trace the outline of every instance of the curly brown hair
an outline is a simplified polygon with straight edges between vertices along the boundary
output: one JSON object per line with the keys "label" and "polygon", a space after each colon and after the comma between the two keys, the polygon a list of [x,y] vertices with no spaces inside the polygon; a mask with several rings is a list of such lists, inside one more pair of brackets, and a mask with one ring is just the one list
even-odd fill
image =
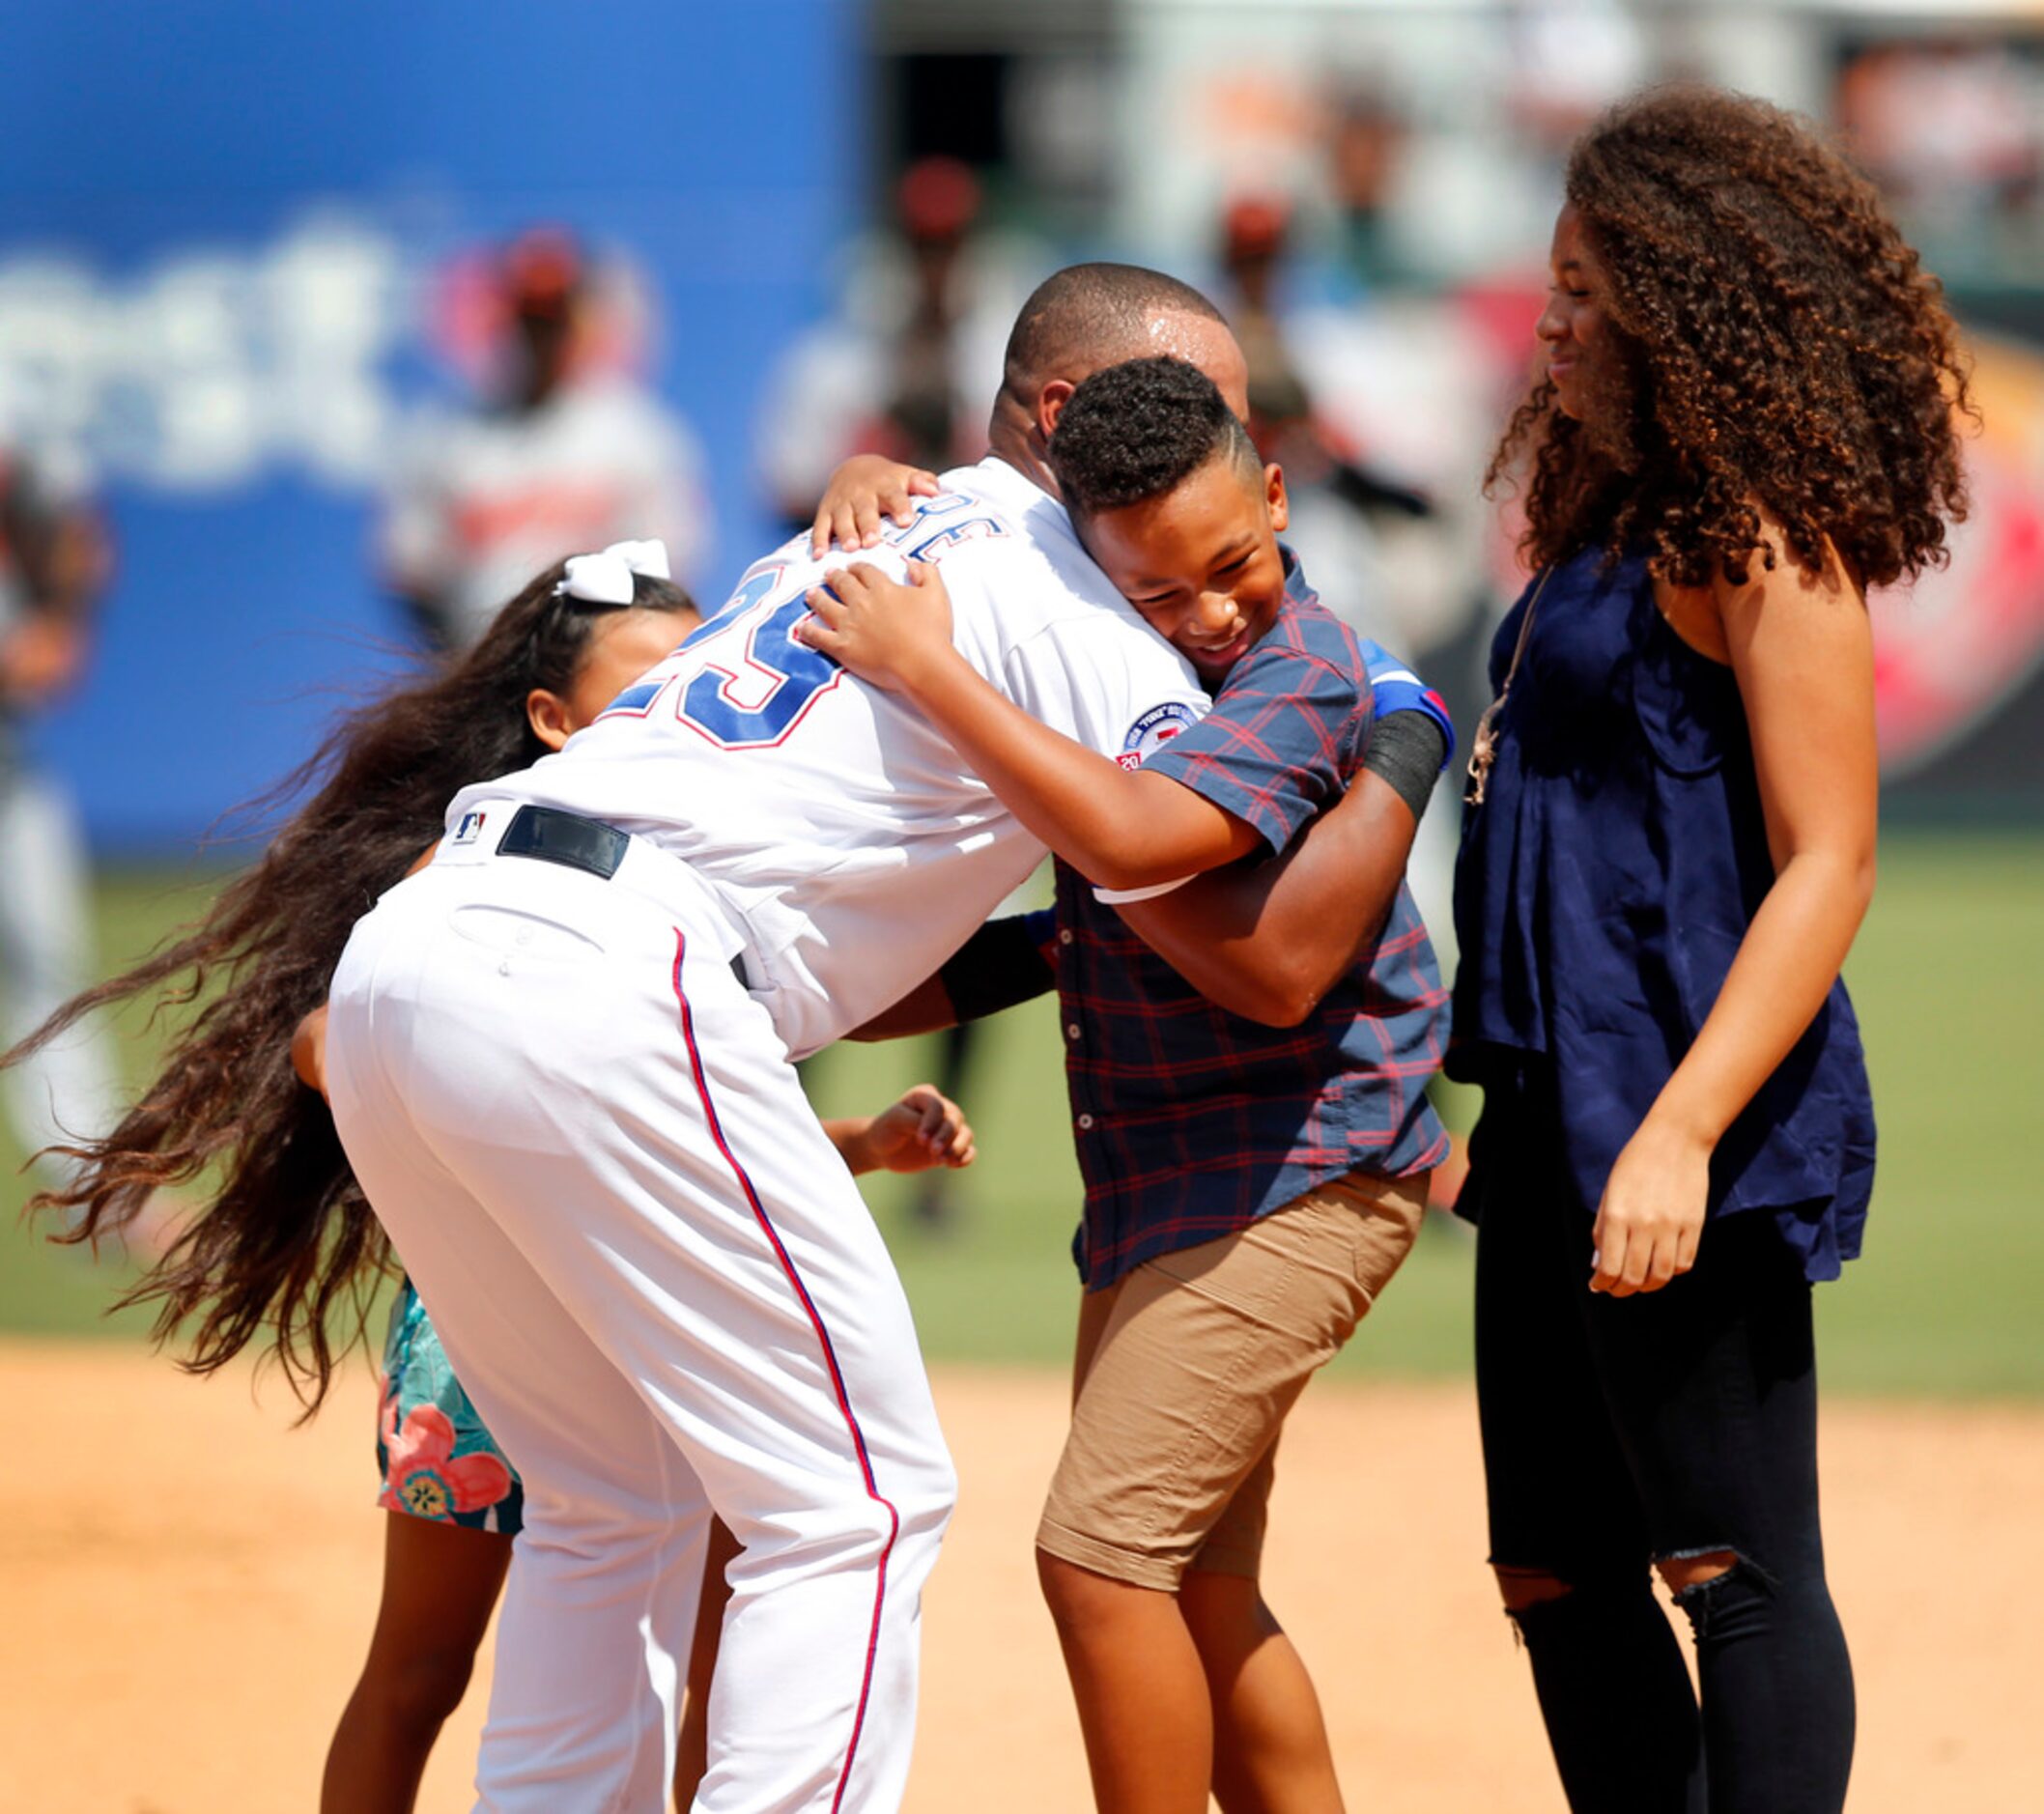
{"label": "curly brown hair", "polygon": [[1618,423],[1580,423],[1560,412],[1554,383],[1544,373],[1514,413],[1487,472],[1487,487],[1529,465],[1522,552],[1538,566],[1601,543],[1613,554],[1643,547],[1654,574],[1674,584],[1745,583],[1752,556],[1773,567],[1772,530],[1803,572],[1822,573],[1833,548],[1861,585],[1887,584],[1946,559],[1945,521],[1966,515],[1967,490],[1955,417],[1973,414],[1964,355],[1939,283],[1900,236],[1874,188],[1807,123],[1754,99],[1699,86],[1654,90],[1617,105],[1575,144],[1564,187],[1601,269],[1600,302],[1617,337],[1629,393]]}
{"label": "curly brown hair", "polygon": [[27,1208],[60,1221],[55,1240],[89,1243],[128,1228],[157,1189],[199,1184],[207,1201],[161,1257],[112,1307],[154,1303],[159,1343],[197,1320],[185,1368],[203,1375],[219,1369],[264,1333],[307,1414],[323,1400],[338,1354],[361,1335],[377,1283],[389,1267],[389,1247],[349,1167],[325,1100],[298,1081],[289,1050],[299,1018],[321,1005],[354,924],[440,835],[446,803],[466,784],[525,768],[548,751],[527,722],[525,700],[534,687],[562,693],[581,669],[598,621],[621,609],[693,614],[691,597],[672,582],[639,576],[632,608],[585,604],[556,589],[565,568],[557,562],[524,588],[467,655],[343,719],[313,757],[266,799],[273,806],[314,790],[276,834],[261,860],[222,889],[206,916],[128,972],[82,992],[0,1060],[0,1068],[21,1061],[98,1007],[149,995],[162,1007],[205,1002],[168,1045],[141,1099],[108,1134],[49,1148],[72,1163],[68,1182],[33,1197]]}

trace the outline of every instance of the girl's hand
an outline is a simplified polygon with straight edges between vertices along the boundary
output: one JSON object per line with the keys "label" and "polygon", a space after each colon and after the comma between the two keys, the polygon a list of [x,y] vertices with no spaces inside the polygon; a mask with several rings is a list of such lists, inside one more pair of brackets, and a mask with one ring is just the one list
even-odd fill
{"label": "girl's hand", "polygon": [[1712,1144],[1676,1132],[1665,1131],[1649,1119],[1621,1151],[1611,1171],[1593,1231],[1593,1270],[1588,1289],[1617,1296],[1656,1290],[1693,1265],[1705,1219]]}
{"label": "girl's hand", "polygon": [[299,1080],[325,1097],[326,1093],[326,1081],[325,1047],[327,1006],[323,1004],[302,1017],[294,1032],[291,1046],[291,1058],[294,1068]]}
{"label": "girl's hand", "polygon": [[896,1102],[871,1119],[863,1137],[865,1168],[911,1175],[939,1167],[963,1168],[976,1159],[975,1134],[957,1105],[928,1084],[914,1086]]}
{"label": "girl's hand", "polygon": [[833,539],[847,552],[877,547],[884,537],[880,519],[888,517],[896,526],[905,527],[914,520],[916,496],[937,496],[942,487],[935,472],[900,464],[878,454],[853,455],[836,468],[815,513],[810,543],[811,555],[819,558],[829,552]]}
{"label": "girl's hand", "polygon": [[951,654],[951,612],[948,594],[936,568],[916,562],[908,563],[908,584],[899,583],[867,562],[829,574],[826,586],[810,587],[805,598],[812,615],[796,625],[795,636],[866,681],[889,691],[912,691],[935,662]]}

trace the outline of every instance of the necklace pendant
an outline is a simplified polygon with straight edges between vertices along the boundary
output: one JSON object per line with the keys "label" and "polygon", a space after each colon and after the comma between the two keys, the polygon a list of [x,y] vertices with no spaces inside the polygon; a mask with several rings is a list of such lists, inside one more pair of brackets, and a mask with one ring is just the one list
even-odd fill
{"label": "necklace pendant", "polygon": [[1489,774],[1495,759],[1496,741],[1492,723],[1495,707],[1485,711],[1477,725],[1466,769],[1471,783],[1465,794],[1466,805],[1479,806],[1484,803]]}

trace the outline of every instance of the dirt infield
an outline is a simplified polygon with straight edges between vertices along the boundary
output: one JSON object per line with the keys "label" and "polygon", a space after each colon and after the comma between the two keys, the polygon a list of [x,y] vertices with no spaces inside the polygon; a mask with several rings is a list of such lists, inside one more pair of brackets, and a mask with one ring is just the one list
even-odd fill
{"label": "dirt infield", "polygon": [[[0,1345],[0,1810],[38,1814],[275,1814],[313,1807],[326,1743],[367,1639],[383,1516],[371,1509],[371,1383],[355,1376],[314,1427],[290,1432],[281,1391],[253,1403],[246,1374],[203,1386],[124,1347]],[[1380,1814],[1546,1814],[1560,1807],[1522,1666],[1486,1583],[1471,1404],[1464,1390],[1336,1386],[1310,1392],[1285,1442],[1273,1525],[1270,1595],[1318,1674],[1351,1804]],[[2044,1493],[2044,1411],[1840,1404],[1826,1419],[1825,1459],[1832,1569],[1859,1672],[1861,1743],[1853,1804],[1862,1814],[2035,1807],[2034,1688],[2044,1678],[2044,1641],[2016,1567],[2033,1548]],[[940,1374],[939,1398],[965,1487],[953,1534],[927,1597],[924,1714],[908,1807],[916,1814],[1064,1814],[1089,1805],[1076,1729],[1030,1564],[1029,1532],[1061,1431],[1063,1387],[1047,1376]],[[480,1680],[429,1773],[423,1809],[461,1809],[484,1694]]]}

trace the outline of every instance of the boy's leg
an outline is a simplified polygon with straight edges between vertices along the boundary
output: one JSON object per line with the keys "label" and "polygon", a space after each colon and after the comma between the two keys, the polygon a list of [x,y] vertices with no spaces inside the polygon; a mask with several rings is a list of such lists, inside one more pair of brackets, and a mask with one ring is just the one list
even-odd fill
{"label": "boy's leg", "polygon": [[1344,1807],[1318,1696],[1303,1660],[1265,1601],[1255,1579],[1196,1569],[1186,1574],[1179,1595],[1180,1609],[1200,1654],[1211,1702],[1214,1732],[1212,1790],[1225,1814],[1262,1814],[1265,1810],[1336,1814]]}
{"label": "boy's leg", "polygon": [[[1040,1531],[1036,1557],[1041,1587],[1057,1627],[1080,1719],[1097,1809],[1121,1814],[1167,1814],[1206,1808],[1211,1772],[1212,1720],[1201,1661],[1172,1590],[1125,1581],[1053,1554],[1042,1545]],[[1075,1347],[1073,1394],[1076,1419],[1098,1346],[1117,1311],[1125,1281],[1082,1296]]]}
{"label": "boy's leg", "polygon": [[[1226,1814],[1261,1814],[1264,1810],[1339,1810],[1343,1804],[1318,1696],[1301,1657],[1261,1593],[1260,1565],[1278,1444],[1275,1439],[1217,1521],[1181,1583],[1180,1604],[1201,1653],[1212,1698],[1214,1722],[1214,1795]],[[1372,1303],[1396,1272],[1416,1234],[1432,1181],[1424,1175],[1379,1189],[1366,1205],[1356,1238],[1355,1268]]]}
{"label": "boy's leg", "polygon": [[[1083,1308],[1073,1425],[1038,1531],[1039,1568],[1066,1655],[1102,1809],[1201,1809],[1210,1782],[1237,1782],[1233,1807],[1323,1808],[1331,1769],[1310,1685],[1289,1645],[1265,1631],[1253,1584],[1263,1521],[1263,1492],[1244,1494],[1243,1526],[1208,1559],[1212,1574],[1235,1573],[1249,1589],[1195,1587],[1192,1610],[1179,1603],[1180,1585],[1223,1516],[1266,1460],[1280,1424],[1311,1374],[1338,1349],[1410,1245],[1424,1207],[1425,1178],[1393,1183],[1356,1177],[1323,1187],[1240,1233],[1148,1263]],[[1235,1769],[1240,1747],[1262,1757],[1264,1740],[1303,1734],[1309,1762],[1262,1773]],[[1228,1769],[1212,1766],[1217,1743],[1231,1749]],[[1316,1780],[1323,1789],[1293,1794],[1284,1785]],[[1161,1769],[1156,1753],[1168,1748],[1177,1768]]]}

